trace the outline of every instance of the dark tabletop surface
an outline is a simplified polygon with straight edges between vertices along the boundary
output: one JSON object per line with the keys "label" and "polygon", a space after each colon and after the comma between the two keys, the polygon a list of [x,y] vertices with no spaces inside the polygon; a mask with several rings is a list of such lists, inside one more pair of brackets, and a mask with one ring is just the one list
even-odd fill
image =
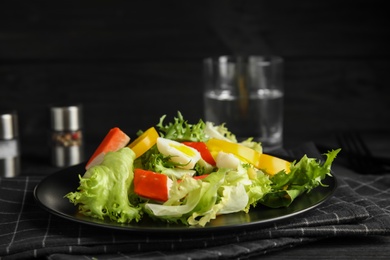
{"label": "dark tabletop surface", "polygon": [[[54,103],[82,103],[84,110],[84,125],[85,155],[89,157],[109,128],[117,125],[130,134],[156,124],[162,114],[173,116],[179,109],[190,122],[203,117],[201,60],[212,55],[243,53],[281,55],[285,60],[284,150],[294,149],[306,142],[313,142],[321,152],[340,147],[336,137],[343,132],[359,132],[375,156],[390,158],[390,84],[389,80],[390,56],[386,9],[381,1],[338,1],[314,2],[309,0],[291,1],[221,1],[216,0],[185,4],[180,1],[165,4],[154,1],[136,4],[125,1],[110,3],[79,4],[70,0],[66,6],[42,0],[42,4],[34,4],[29,1],[13,1],[0,4],[0,106],[17,110],[19,114],[22,176],[46,176],[60,169],[50,165],[50,151],[48,145],[49,122],[47,114],[48,107]],[[346,259],[388,259],[390,255],[390,237],[373,235],[333,237],[265,253],[261,259]],[[362,176],[350,168],[346,155],[342,151],[335,164],[334,171],[343,178],[353,179]]]}

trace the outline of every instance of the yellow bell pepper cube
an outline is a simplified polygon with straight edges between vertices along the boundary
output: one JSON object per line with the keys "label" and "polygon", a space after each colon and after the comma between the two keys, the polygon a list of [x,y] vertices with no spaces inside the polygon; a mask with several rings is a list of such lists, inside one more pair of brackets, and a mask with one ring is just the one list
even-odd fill
{"label": "yellow bell pepper cube", "polygon": [[136,159],[137,158],[141,156],[153,146],[157,141],[157,137],[158,139],[159,135],[154,127],[151,127],[142,134],[127,146],[133,150],[136,155]]}

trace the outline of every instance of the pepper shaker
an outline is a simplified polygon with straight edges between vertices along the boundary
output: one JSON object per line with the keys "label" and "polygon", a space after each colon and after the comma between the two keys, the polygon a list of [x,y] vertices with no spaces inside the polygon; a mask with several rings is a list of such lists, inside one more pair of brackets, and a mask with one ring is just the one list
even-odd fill
{"label": "pepper shaker", "polygon": [[20,174],[20,151],[18,135],[18,122],[17,113],[14,111],[0,111],[0,177],[14,177]]}
{"label": "pepper shaker", "polygon": [[84,158],[83,142],[82,107],[79,105],[67,105],[65,106],[53,106],[50,108],[51,126],[51,162],[53,166],[62,167],[71,166],[82,162]]}

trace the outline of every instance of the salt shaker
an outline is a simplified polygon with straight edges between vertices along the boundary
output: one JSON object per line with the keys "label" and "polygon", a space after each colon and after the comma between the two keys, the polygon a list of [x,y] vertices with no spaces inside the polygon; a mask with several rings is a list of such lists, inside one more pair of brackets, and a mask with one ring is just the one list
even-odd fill
{"label": "salt shaker", "polygon": [[18,119],[16,111],[0,111],[0,177],[14,177],[20,174],[20,151],[18,135]]}
{"label": "salt shaker", "polygon": [[82,111],[81,105],[67,105],[53,106],[50,108],[51,130],[51,161],[53,166],[60,167],[65,167],[74,165],[82,162],[84,158],[83,138]]}

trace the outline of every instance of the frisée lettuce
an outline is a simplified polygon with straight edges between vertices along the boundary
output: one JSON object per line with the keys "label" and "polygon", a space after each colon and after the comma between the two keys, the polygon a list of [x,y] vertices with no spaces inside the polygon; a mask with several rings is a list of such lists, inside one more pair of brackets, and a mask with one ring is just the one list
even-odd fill
{"label": "fris\u00e9e lettuce", "polygon": [[125,147],[116,152],[108,152],[104,157],[103,162],[99,165],[93,166],[86,171],[83,177],[79,176],[80,184],[77,191],[68,193],[65,197],[69,199],[74,205],[79,205],[79,212],[84,215],[94,217],[100,219],[108,218],[119,223],[124,223],[133,221],[140,221],[142,212],[140,205],[132,205],[128,197],[133,178],[133,163],[135,156],[134,152],[129,148]]}
{"label": "fris\u00e9e lettuce", "polygon": [[276,174],[269,179],[272,181],[272,191],[268,193],[262,198],[260,202],[265,205],[272,208],[285,207],[289,206],[294,200],[298,196],[305,192],[309,192],[317,186],[324,186],[321,181],[327,176],[331,176],[331,164],[341,149],[337,149],[326,153],[326,161],[322,163],[313,158],[308,158],[306,154],[301,158],[299,162],[294,161],[291,165],[290,169],[290,173],[287,174],[283,171]]}

